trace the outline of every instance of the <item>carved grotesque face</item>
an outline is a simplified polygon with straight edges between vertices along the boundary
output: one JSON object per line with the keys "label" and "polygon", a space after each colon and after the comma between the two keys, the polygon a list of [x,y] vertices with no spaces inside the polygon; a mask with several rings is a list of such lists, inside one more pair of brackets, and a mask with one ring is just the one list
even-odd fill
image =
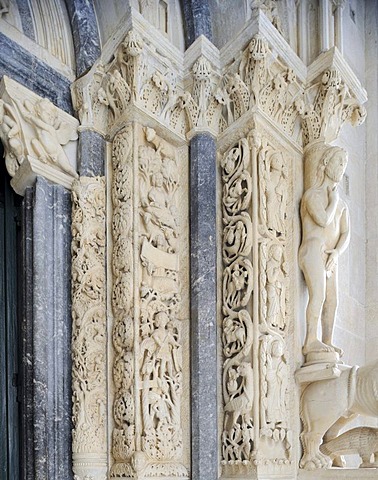
{"label": "carved grotesque face", "polygon": [[347,156],[345,151],[339,150],[333,155],[326,166],[325,171],[326,175],[334,182],[340,182],[344,174],[347,164]]}

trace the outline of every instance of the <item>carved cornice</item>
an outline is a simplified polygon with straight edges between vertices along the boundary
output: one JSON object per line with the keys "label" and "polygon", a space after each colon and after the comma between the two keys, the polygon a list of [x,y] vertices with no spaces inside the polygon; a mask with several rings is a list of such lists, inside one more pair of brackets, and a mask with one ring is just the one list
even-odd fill
{"label": "carved cornice", "polygon": [[76,162],[76,146],[78,121],[63,111],[59,109],[48,100],[37,95],[4,75],[0,85],[0,138],[4,146],[6,168],[12,179],[11,184],[17,193],[23,194],[26,186],[33,184],[37,175],[42,175],[47,179],[69,188],[77,174],[74,166]]}

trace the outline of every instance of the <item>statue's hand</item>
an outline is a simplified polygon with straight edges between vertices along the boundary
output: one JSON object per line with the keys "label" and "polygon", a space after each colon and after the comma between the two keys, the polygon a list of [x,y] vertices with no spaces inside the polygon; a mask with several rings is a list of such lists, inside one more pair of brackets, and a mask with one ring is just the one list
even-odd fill
{"label": "statue's hand", "polygon": [[329,255],[326,264],[326,268],[327,274],[331,275],[333,273],[334,269],[338,262],[338,258],[339,254],[337,249],[333,249],[329,250],[326,250],[325,253]]}
{"label": "statue's hand", "polygon": [[339,199],[339,195],[338,191],[337,186],[335,187],[328,187],[328,193],[330,202],[332,202],[337,203]]}

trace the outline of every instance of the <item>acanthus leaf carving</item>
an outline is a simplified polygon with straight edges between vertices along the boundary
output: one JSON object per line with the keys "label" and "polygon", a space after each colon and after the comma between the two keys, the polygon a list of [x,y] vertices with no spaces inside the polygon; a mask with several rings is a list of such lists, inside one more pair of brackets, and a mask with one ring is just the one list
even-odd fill
{"label": "acanthus leaf carving", "polygon": [[354,126],[360,125],[364,122],[366,115],[366,110],[352,95],[342,79],[339,70],[333,66],[324,71],[319,82],[314,84],[306,89],[304,99],[301,99],[298,105],[302,122],[303,141],[305,146],[317,140],[321,140],[326,143],[329,143],[337,138],[341,127],[347,120]]}

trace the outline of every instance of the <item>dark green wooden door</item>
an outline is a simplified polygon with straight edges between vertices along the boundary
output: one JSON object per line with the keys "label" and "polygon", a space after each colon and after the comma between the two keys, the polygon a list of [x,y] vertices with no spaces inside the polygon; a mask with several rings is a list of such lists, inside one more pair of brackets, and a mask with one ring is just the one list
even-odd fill
{"label": "dark green wooden door", "polygon": [[8,174],[5,169],[2,148],[0,143],[0,287],[0,418],[0,463],[1,473],[0,478],[6,480],[19,480],[19,405],[17,396],[18,388],[18,349],[19,327],[18,316],[19,295],[17,287],[17,260],[19,252],[18,243],[18,231],[19,199],[10,187]]}

